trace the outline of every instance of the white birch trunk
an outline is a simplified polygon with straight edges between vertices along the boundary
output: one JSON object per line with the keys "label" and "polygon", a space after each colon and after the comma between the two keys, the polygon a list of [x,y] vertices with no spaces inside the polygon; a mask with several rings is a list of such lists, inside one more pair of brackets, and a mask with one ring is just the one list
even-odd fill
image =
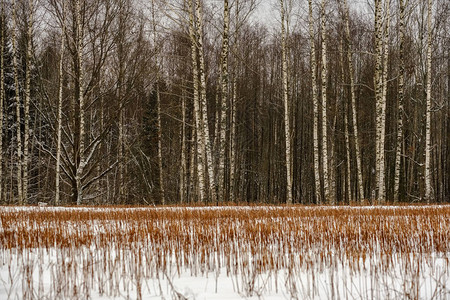
{"label": "white birch trunk", "polygon": [[81,11],[80,0],[75,0],[75,32],[76,64],[75,68],[78,75],[76,79],[78,85],[76,93],[77,93],[79,110],[79,116],[74,116],[79,118],[79,128],[75,129],[79,131],[79,137],[78,154],[79,163],[76,169],[76,174],[75,178],[77,195],[76,196],[77,205],[82,204],[83,197],[82,176],[85,165],[85,157],[84,153],[85,147],[84,141],[85,131],[84,91],[83,83],[84,79],[84,72],[82,52],[83,50],[83,36],[81,22]]}
{"label": "white birch trunk", "polygon": [[225,181],[225,164],[226,132],[226,117],[228,109],[227,105],[228,99],[229,79],[228,64],[229,42],[229,29],[230,21],[228,0],[224,0],[224,12],[223,21],[224,23],[223,28],[222,43],[221,66],[221,93],[222,95],[220,105],[220,118],[219,149],[219,153],[218,182],[219,190],[218,201],[225,201],[226,182]]}
{"label": "white birch trunk", "polygon": [[60,201],[60,177],[61,155],[61,150],[62,144],[61,146],[62,126],[62,111],[63,89],[63,69],[65,42],[65,21],[64,17],[65,13],[64,6],[64,1],[63,4],[63,26],[61,34],[60,58],[59,65],[59,90],[58,94],[57,117],[57,140],[56,163],[55,186],[55,205],[58,205]]}
{"label": "white birch trunk", "polygon": [[25,62],[26,66],[25,72],[24,109],[24,137],[22,169],[23,169],[23,198],[26,203],[28,200],[28,172],[29,150],[29,113],[31,92],[30,81],[31,77],[30,72],[30,67],[32,56],[31,50],[32,45],[31,41],[32,37],[33,11],[33,0],[29,0],[29,13],[27,23],[27,35],[26,39],[27,41]]}
{"label": "white birch trunk", "polygon": [[12,42],[13,69],[14,75],[16,111],[16,124],[17,128],[16,131],[17,153],[17,174],[16,172],[18,202],[20,205],[24,204],[23,193],[22,170],[22,159],[23,161],[22,152],[21,130],[20,95],[20,88],[18,76],[17,48],[16,33],[17,28],[16,13],[16,4],[15,0],[13,0],[12,5],[12,22],[13,24],[11,36]]}
{"label": "white birch trunk", "polygon": [[327,47],[325,6],[326,1],[322,0],[321,11],[321,36],[322,40],[321,55],[321,83],[322,105],[322,151],[323,161],[322,168],[323,166],[324,188],[324,195],[326,203],[331,203],[332,201],[330,191],[329,173],[328,154],[328,145],[327,141],[328,137],[327,120],[327,79],[328,75],[327,62]]}
{"label": "white birch trunk", "polygon": [[229,177],[230,182],[229,193],[231,202],[235,202],[235,198],[236,158],[236,122],[237,100],[237,55],[239,36],[238,26],[239,20],[239,0],[236,0],[235,21],[236,26],[234,34],[233,54],[235,55],[234,60],[232,80],[232,95],[231,100],[230,123],[230,133],[229,135],[230,143],[229,158],[230,156]]}
{"label": "white birch trunk", "polygon": [[4,31],[5,22],[4,7],[4,0],[1,0],[1,12],[0,10],[1,18],[1,23],[0,32],[1,36],[0,43],[0,202],[4,201],[3,192],[4,192],[3,185],[3,150],[2,152],[3,146],[3,119],[4,99],[5,95],[4,82],[4,48],[5,44]]}
{"label": "white birch trunk", "polygon": [[405,70],[404,53],[405,23],[405,0],[400,0],[400,4],[399,35],[399,67],[398,90],[398,105],[397,128],[396,149],[394,177],[394,202],[398,202],[399,200],[400,175],[401,159],[401,153],[403,137],[403,118],[404,86],[404,74]]}
{"label": "white birch trunk", "polygon": [[433,198],[432,185],[431,162],[431,153],[432,149],[431,136],[431,116],[432,102],[431,95],[432,89],[431,85],[432,59],[432,25],[431,21],[432,13],[432,0],[428,0],[427,17],[427,48],[426,71],[426,121],[425,130],[426,128],[425,137],[425,180],[425,200],[429,203]]}
{"label": "white birch trunk", "polygon": [[345,138],[346,156],[346,160],[347,176],[346,180],[347,184],[346,185],[348,201],[350,202],[354,201],[352,196],[353,194],[351,190],[351,160],[350,147],[350,143],[348,127],[348,109],[346,106],[345,111],[344,121],[345,133]]}
{"label": "white birch trunk", "polygon": [[[196,169],[198,168],[198,164],[196,164],[197,150],[196,143],[197,145],[197,140],[195,131],[195,127],[193,127],[192,131],[191,144],[190,142],[191,145],[189,153],[189,159],[190,167],[188,171],[189,173],[189,179],[188,194],[187,201],[191,202],[199,200],[195,197],[198,197],[198,176],[196,173]],[[194,117],[194,122],[195,120],[195,115]]]}
{"label": "white birch trunk", "polygon": [[197,178],[198,200],[202,202],[206,202],[207,191],[206,189],[204,173],[204,154],[203,139],[201,133],[202,122],[201,117],[199,92],[198,75],[197,50],[197,39],[195,30],[194,25],[195,11],[194,9],[193,0],[188,0],[189,12],[189,34],[191,42],[191,55],[192,61],[193,83],[193,94],[195,127],[196,145]]}
{"label": "white birch trunk", "polygon": [[230,189],[229,193],[231,202],[235,202],[235,181],[236,175],[235,177],[236,171],[236,114],[237,92],[237,78],[236,71],[234,71],[233,80],[233,91],[231,107],[230,136],[230,171],[229,169],[230,175]]}
{"label": "white birch trunk", "polygon": [[[181,104],[182,113],[181,136],[181,155],[180,164],[181,168],[180,177],[180,191],[179,189],[180,197],[180,203],[186,202],[186,171],[187,173],[186,166],[186,107],[185,90],[183,86],[181,99],[182,103]],[[184,81],[182,85],[184,86]]]}
{"label": "white birch trunk", "polygon": [[285,14],[284,1],[280,0],[281,12],[281,30],[282,64],[282,91],[284,107],[284,121],[285,137],[286,175],[286,204],[292,204],[292,173],[291,144],[291,131],[289,114],[288,89],[288,81],[287,58],[286,34],[285,23]]}
{"label": "white birch trunk", "polygon": [[202,123],[201,134],[203,139],[202,144],[203,152],[206,157],[206,172],[208,176],[209,184],[209,193],[211,201],[217,201],[216,192],[216,188],[212,155],[212,148],[209,131],[206,92],[206,81],[205,68],[203,44],[203,20],[201,2],[200,0],[196,0],[196,20],[197,40],[199,64],[199,73],[200,83],[199,90],[201,109]]}
{"label": "white birch trunk", "polygon": [[[215,167],[217,171],[216,172],[218,177],[217,179],[220,177],[219,172],[219,165],[220,161],[219,157],[220,151],[220,131],[221,119],[220,121],[221,115],[221,96],[222,98],[221,91],[222,87],[221,82],[216,86],[215,102],[216,106],[215,112],[214,123],[213,145],[214,145],[213,151],[214,155],[215,162],[214,160],[214,167]],[[221,81],[221,74],[220,75],[219,81]],[[221,68],[221,62],[219,68]]]}
{"label": "white birch trunk", "polygon": [[379,201],[381,200],[381,195],[383,191],[381,191],[380,182],[380,167],[382,163],[382,157],[381,153],[382,149],[380,146],[381,145],[382,109],[382,94],[383,90],[382,63],[383,50],[382,43],[382,11],[381,0],[375,0],[375,54],[376,58],[375,73],[374,77],[375,85],[376,111],[376,179],[375,177],[376,185],[376,196]]}
{"label": "white birch trunk", "polygon": [[344,15],[345,17],[345,28],[348,45],[347,57],[349,70],[351,100],[352,118],[353,129],[355,150],[357,174],[358,196],[361,201],[364,199],[364,192],[363,179],[361,157],[360,151],[359,136],[359,132],[357,120],[356,95],[355,89],[353,59],[353,49],[352,42],[350,34],[349,17],[349,7],[347,1],[348,0],[344,0],[346,12]]}
{"label": "white birch trunk", "polygon": [[316,60],[314,34],[313,23],[313,19],[312,0],[309,0],[309,24],[310,46],[310,56],[312,89],[313,107],[313,140],[314,164],[315,186],[315,191],[316,203],[319,204],[321,203],[321,185],[320,178],[319,143],[318,124],[319,116],[318,99],[317,76],[317,64]]}
{"label": "white birch trunk", "polygon": [[386,117],[386,110],[387,88],[388,83],[387,78],[388,66],[389,44],[390,22],[390,0],[388,0],[385,7],[386,11],[387,17],[385,24],[385,31],[383,41],[383,60],[382,83],[382,94],[380,106],[381,106],[380,127],[380,143],[379,148],[380,148],[379,183],[379,197],[378,201],[382,203],[386,201],[385,174],[385,139]]}
{"label": "white birch trunk", "polygon": [[[118,185],[119,193],[118,197],[119,203],[123,203],[124,193],[124,157],[123,153],[124,143],[124,114],[123,109],[124,109],[122,101],[123,101],[122,96],[122,87],[123,83],[121,78],[123,71],[122,62],[119,62],[119,68],[118,91],[119,110],[118,115],[118,140],[117,144],[118,150]],[[122,61],[120,53],[119,55],[119,59]]]}
{"label": "white birch trunk", "polygon": [[343,40],[341,39],[339,50],[341,74],[340,100],[344,102],[344,135],[345,139],[346,159],[346,179],[344,180],[345,184],[344,183],[343,188],[347,193],[347,198],[349,202],[353,201],[352,197],[351,186],[351,165],[350,158],[351,160],[350,147],[350,140],[348,128],[348,102],[345,98],[344,87],[345,82],[344,63],[344,59]]}

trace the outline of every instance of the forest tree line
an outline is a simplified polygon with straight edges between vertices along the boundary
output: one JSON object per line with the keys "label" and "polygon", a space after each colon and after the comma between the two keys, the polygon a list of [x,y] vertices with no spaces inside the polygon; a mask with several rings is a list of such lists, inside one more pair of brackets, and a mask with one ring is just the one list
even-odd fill
{"label": "forest tree line", "polygon": [[450,2],[443,0],[372,0],[365,2],[350,0],[276,0],[272,1],[240,0],[209,1],[205,0],[1,0],[0,145],[0,203],[31,204],[41,202],[56,204],[153,204],[233,202],[327,204],[369,202],[444,202],[450,200]]}

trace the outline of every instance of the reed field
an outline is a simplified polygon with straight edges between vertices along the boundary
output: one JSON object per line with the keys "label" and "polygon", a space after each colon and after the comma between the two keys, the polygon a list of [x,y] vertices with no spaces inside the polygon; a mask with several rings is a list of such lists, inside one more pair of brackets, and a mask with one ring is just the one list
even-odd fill
{"label": "reed field", "polygon": [[127,207],[26,207],[8,206],[0,207],[0,299],[258,299],[450,299],[450,206],[345,206],[339,207],[303,206],[272,206],[168,207],[135,208]]}

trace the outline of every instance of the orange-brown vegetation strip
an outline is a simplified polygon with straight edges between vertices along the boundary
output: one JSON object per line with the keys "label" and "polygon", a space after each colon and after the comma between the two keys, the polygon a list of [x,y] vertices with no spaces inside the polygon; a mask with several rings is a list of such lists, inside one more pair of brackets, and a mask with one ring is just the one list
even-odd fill
{"label": "orange-brown vegetation strip", "polygon": [[448,263],[450,248],[450,206],[398,207],[272,207],[243,207],[206,208],[164,208],[130,209],[111,208],[97,209],[67,209],[63,210],[43,209],[17,210],[0,207],[0,252],[9,249],[25,250],[32,248],[50,249],[55,248],[66,250],[82,248],[94,249],[131,250],[141,260],[140,256],[144,255],[162,268],[173,262],[178,268],[187,267],[202,271],[211,270],[218,267],[226,267],[228,271],[237,272],[250,264],[259,271],[293,267],[292,263],[304,268],[318,260],[325,265],[337,258],[341,261],[358,266],[360,258],[383,257],[383,268],[390,266],[395,255],[425,255],[433,253],[442,254]]}

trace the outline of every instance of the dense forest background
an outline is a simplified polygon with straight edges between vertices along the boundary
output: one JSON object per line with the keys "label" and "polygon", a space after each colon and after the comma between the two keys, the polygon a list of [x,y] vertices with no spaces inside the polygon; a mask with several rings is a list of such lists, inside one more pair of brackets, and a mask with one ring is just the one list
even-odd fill
{"label": "dense forest background", "polygon": [[343,203],[363,201],[448,201],[450,197],[450,2],[443,0],[372,0],[365,2],[350,0],[278,0],[273,2],[248,0],[203,1],[199,0],[1,0],[0,187],[0,203],[32,204],[39,201],[57,204],[146,204],[242,202],[283,203]]}

